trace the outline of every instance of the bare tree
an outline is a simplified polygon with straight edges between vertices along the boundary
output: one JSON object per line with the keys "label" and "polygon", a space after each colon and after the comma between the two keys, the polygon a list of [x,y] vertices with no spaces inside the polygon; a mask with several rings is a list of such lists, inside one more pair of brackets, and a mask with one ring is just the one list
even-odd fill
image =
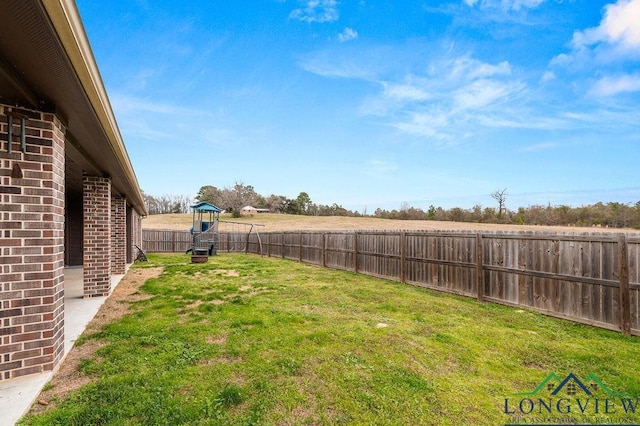
{"label": "bare tree", "polygon": [[271,212],[282,212],[286,201],[286,196],[272,194],[266,198],[265,202]]}
{"label": "bare tree", "polygon": [[244,206],[250,205],[254,206],[264,198],[256,193],[253,187],[249,185],[245,185],[241,182],[236,182],[233,187],[227,187],[220,189],[214,186],[208,185],[201,187],[196,198],[199,201],[205,201],[213,204],[222,209],[232,211],[234,217],[239,217],[240,211]]}
{"label": "bare tree", "polygon": [[245,185],[241,182],[236,182],[233,188],[226,187],[222,192],[222,203],[225,209],[231,209],[233,217],[240,217],[240,212],[243,207],[249,205],[254,206],[259,198],[252,185]]}
{"label": "bare tree", "polygon": [[158,214],[179,213],[184,213],[188,212],[191,202],[191,197],[184,195],[170,195],[166,194],[155,197],[149,194],[143,193],[143,198],[146,208],[150,215]]}
{"label": "bare tree", "polygon": [[502,189],[504,190],[497,190],[492,193],[491,196],[493,198],[497,201],[499,205],[498,214],[498,218],[501,218],[504,211],[505,211],[505,207],[507,192],[507,188]]}

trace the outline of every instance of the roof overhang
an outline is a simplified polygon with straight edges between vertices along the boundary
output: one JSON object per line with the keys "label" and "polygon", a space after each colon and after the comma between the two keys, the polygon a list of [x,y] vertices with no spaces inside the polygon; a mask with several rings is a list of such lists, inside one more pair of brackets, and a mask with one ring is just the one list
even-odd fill
{"label": "roof overhang", "polygon": [[0,102],[25,108],[49,111],[57,114],[67,126],[67,139],[66,152],[68,157],[90,174],[111,177],[113,191],[126,198],[128,203],[142,215],[147,214],[139,185],[128,155],[78,11],[74,0],[1,0],[0,8]]}

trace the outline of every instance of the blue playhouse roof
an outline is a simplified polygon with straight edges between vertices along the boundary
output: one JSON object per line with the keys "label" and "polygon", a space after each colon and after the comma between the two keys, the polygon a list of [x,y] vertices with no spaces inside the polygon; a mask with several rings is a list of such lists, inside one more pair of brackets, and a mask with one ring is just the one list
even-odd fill
{"label": "blue playhouse roof", "polygon": [[217,212],[219,213],[223,211],[222,210],[216,206],[212,204],[205,202],[200,202],[190,207],[195,211],[196,211]]}

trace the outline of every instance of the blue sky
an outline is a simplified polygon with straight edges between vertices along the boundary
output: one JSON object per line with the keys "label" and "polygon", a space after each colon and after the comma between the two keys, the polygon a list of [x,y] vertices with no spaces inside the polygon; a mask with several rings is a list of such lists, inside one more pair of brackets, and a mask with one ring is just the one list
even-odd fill
{"label": "blue sky", "polygon": [[202,185],[231,186],[237,181],[252,186],[262,195],[276,194],[294,198],[303,190],[316,202],[372,213],[376,208],[395,209],[406,203],[415,207],[496,207],[490,193],[507,188],[507,208],[543,204],[578,206],[603,201],[635,203],[640,196],[640,0],[414,0],[193,0],[185,2],[170,0],[76,0],[141,188],[148,194],[195,195]]}

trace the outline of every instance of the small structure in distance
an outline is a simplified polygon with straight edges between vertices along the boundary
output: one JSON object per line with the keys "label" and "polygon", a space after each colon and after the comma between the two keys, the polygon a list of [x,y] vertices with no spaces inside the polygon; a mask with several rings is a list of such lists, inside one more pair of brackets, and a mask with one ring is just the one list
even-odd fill
{"label": "small structure in distance", "polygon": [[259,213],[269,213],[269,209],[261,208],[256,208],[252,206],[249,205],[244,207],[240,210],[241,215],[251,215]]}

